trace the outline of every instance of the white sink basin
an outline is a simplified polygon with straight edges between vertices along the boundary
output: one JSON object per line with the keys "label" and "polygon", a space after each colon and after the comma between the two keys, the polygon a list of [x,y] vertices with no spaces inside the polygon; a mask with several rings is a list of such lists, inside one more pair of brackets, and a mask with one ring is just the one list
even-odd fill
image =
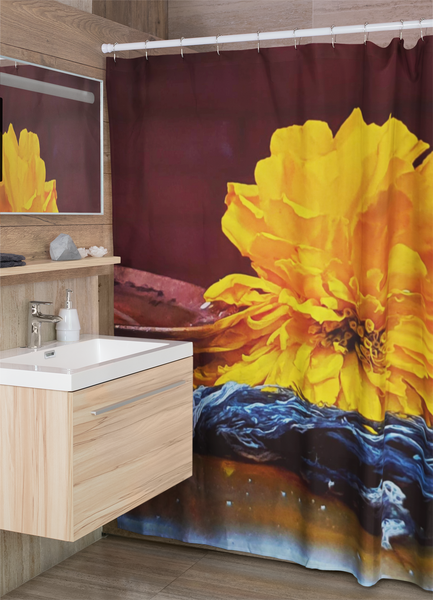
{"label": "white sink basin", "polygon": [[95,385],[168,363],[192,356],[192,343],[163,340],[152,340],[135,338],[102,336],[82,335],[79,342],[51,342],[36,350],[21,348],[0,352],[0,384],[53,390],[72,391]]}

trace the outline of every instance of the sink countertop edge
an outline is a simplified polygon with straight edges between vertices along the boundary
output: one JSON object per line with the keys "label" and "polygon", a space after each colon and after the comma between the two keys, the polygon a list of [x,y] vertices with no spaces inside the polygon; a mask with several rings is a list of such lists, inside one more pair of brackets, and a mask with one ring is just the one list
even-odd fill
{"label": "sink countertop edge", "polygon": [[[71,392],[101,384],[130,375],[193,356],[193,346],[192,342],[171,341],[167,346],[155,349],[151,352],[138,353],[129,357],[125,360],[121,359],[96,365],[84,370],[68,373],[50,373],[39,371],[12,369],[2,365],[0,369],[0,385]],[[81,341],[98,338],[111,339],[123,339],[115,336],[89,336],[82,336]],[[17,371],[23,375],[25,372],[27,381],[25,385],[21,381],[19,386],[13,380],[17,378]],[[145,340],[141,338],[122,338],[132,341],[166,341],[164,340]],[[42,347],[48,349],[58,346],[58,342],[52,342]],[[14,349],[0,354],[8,353],[18,349]]]}

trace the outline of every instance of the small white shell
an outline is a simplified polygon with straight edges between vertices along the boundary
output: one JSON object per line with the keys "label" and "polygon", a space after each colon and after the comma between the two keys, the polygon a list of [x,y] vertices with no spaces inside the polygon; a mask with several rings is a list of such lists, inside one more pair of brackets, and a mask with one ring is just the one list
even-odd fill
{"label": "small white shell", "polygon": [[78,252],[80,253],[81,257],[82,258],[86,258],[89,253],[87,249],[83,248],[78,248]]}
{"label": "small white shell", "polygon": [[90,256],[97,257],[103,257],[106,253],[107,255],[108,250],[102,246],[98,247],[97,246],[93,246],[89,248],[88,253]]}

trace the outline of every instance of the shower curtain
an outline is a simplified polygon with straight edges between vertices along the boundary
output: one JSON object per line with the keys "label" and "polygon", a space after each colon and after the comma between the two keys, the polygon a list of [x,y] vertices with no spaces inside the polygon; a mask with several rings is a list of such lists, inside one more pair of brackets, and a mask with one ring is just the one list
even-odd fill
{"label": "shower curtain", "polygon": [[381,578],[401,579],[433,590],[433,149],[433,38],[426,37],[410,50],[397,38],[389,46],[312,44],[296,47],[189,54],[106,61],[112,162],[114,245],[123,262],[115,274],[115,326],[117,335],[193,340],[194,344],[194,476],[120,518],[119,526],[127,530],[293,561],[308,567],[352,572],[362,585],[370,586]]}

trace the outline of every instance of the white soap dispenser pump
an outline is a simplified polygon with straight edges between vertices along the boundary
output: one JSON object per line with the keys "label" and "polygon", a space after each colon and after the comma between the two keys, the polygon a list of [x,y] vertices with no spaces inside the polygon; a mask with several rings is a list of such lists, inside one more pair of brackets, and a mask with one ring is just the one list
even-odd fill
{"label": "white soap dispenser pump", "polygon": [[56,324],[57,340],[63,342],[79,341],[80,337],[80,324],[77,311],[76,309],[72,308],[72,299],[71,301],[72,290],[68,289],[66,291],[66,303],[65,308],[61,308],[59,314],[63,320]]}

